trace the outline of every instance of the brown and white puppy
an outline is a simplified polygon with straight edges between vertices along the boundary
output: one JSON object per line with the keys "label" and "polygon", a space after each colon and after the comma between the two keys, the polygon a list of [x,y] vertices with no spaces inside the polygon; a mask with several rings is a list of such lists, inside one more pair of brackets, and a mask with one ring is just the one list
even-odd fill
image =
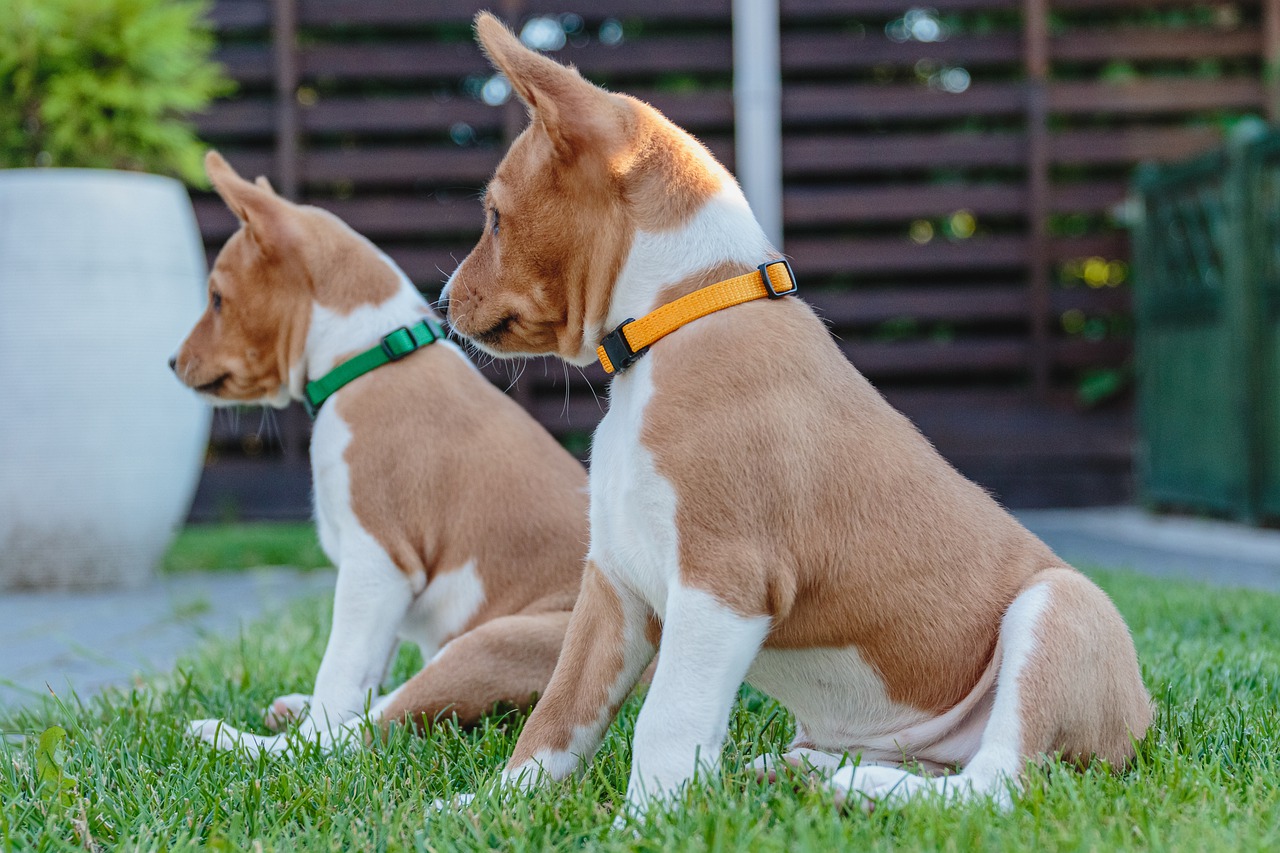
{"label": "brown and white puppy", "polygon": [[[1005,802],[1027,764],[1051,755],[1124,764],[1149,725],[1151,710],[1128,629],[1108,598],[950,465],[844,358],[817,315],[799,298],[749,302],[694,321],[653,345],[650,352],[611,382],[609,411],[595,434],[590,475],[590,545],[584,582],[555,675],[520,737],[503,779],[513,785],[568,776],[596,752],[605,728],[661,641],[656,673],[636,726],[628,799],[631,808],[670,798],[702,765],[716,766],[738,685],[745,680],[783,702],[796,715],[797,735],[787,762],[824,769],[839,797],[894,804],[933,790],[957,799],[991,794]],[[777,257],[731,176],[698,142],[642,102],[592,86],[573,71],[523,47],[496,18],[482,13],[476,24],[480,44],[529,107],[532,120],[498,168],[486,194],[490,226],[446,288],[454,328],[497,356],[552,352],[577,365],[590,364],[601,338],[623,321]],[[948,778],[907,772],[906,763],[963,769]]]}
{"label": "brown and white puppy", "polygon": [[[338,569],[332,629],[312,695],[283,696],[265,714],[272,729],[300,716],[299,735],[331,746],[362,725],[368,702],[373,722],[406,719],[417,723],[450,713],[469,724],[501,702],[526,707],[546,687],[558,655],[580,582],[587,531],[586,475],[582,467],[524,411],[482,377],[455,344],[441,341],[357,378],[328,399],[317,414],[310,446],[319,541]],[[265,180],[246,182],[216,152],[209,152],[205,166],[214,187],[243,224],[222,249],[209,276],[209,305],[172,362],[178,377],[215,405],[262,403],[279,407],[302,397],[304,385],[399,327],[418,323],[431,309],[401,271],[378,249],[326,210],[293,204],[275,194]],[[224,747],[241,746],[253,753],[286,751],[288,738],[246,735],[216,720],[193,722],[192,732]],[[417,643],[426,666],[413,678],[383,698],[373,697],[401,640]]]}

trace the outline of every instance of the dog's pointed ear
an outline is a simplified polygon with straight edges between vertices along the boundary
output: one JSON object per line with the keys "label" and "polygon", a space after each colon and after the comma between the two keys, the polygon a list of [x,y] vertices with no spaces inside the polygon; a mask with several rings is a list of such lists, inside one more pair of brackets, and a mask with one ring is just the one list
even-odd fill
{"label": "dog's pointed ear", "polygon": [[584,79],[576,69],[562,65],[525,46],[497,17],[487,11],[478,13],[474,23],[477,41],[493,66],[507,77],[517,95],[529,108],[534,121],[539,122],[562,154],[574,154],[583,144],[606,149],[621,138],[620,107],[608,93]]}
{"label": "dog's pointed ear", "polygon": [[254,181],[255,184],[273,194],[277,194],[266,176],[260,174]]}
{"label": "dog's pointed ear", "polygon": [[256,182],[247,181],[215,150],[210,149],[205,158],[205,171],[214,189],[240,221],[257,244],[265,251],[282,243],[292,233],[289,203],[274,192],[265,177],[258,178]]}

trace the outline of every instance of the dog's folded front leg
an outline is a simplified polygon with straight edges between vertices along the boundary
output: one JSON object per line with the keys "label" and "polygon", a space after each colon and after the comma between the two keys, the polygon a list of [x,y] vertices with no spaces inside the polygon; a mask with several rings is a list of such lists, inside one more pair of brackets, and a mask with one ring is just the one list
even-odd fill
{"label": "dog's folded front leg", "polygon": [[743,617],[705,591],[677,586],[670,590],[655,675],[635,728],[632,769],[627,793],[628,807],[634,812],[641,812],[651,800],[670,800],[698,770],[714,770],[718,765],[733,702],[751,664],[768,633],[770,621],[766,616]]}
{"label": "dog's folded front leg", "polygon": [[567,778],[594,755],[610,722],[654,654],[657,625],[648,606],[632,592],[611,582],[594,563],[589,562],[584,573],[581,589],[570,620],[564,645],[549,685],[527,721],[501,779],[504,785],[528,787],[543,781]]}
{"label": "dog's folded front leg", "polygon": [[341,561],[335,593],[332,628],[316,681],[308,712],[300,721],[299,732],[306,736],[334,731],[343,723],[361,713],[384,676],[391,656],[397,646],[397,633],[413,600],[413,591],[409,580],[383,552],[357,554]]}

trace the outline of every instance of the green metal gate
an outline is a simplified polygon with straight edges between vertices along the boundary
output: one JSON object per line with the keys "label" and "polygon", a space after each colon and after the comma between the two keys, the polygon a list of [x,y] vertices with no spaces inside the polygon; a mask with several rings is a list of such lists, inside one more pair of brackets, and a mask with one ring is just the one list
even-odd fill
{"label": "green metal gate", "polygon": [[1141,492],[1148,504],[1213,512],[1252,522],[1280,518],[1280,362],[1280,134],[1252,124],[1238,129],[1227,148],[1179,165],[1142,167],[1135,184],[1142,208],[1135,232],[1134,252],[1140,442],[1137,456]]}

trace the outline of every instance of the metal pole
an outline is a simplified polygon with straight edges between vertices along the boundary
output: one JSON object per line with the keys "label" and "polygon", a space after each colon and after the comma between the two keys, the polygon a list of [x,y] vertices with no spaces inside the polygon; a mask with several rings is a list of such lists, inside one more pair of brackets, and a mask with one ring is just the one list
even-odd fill
{"label": "metal pole", "polygon": [[733,86],[735,117],[735,155],[737,175],[749,204],[766,235],[777,249],[782,250],[781,86],[778,0],[733,0]]}
{"label": "metal pole", "polygon": [[297,49],[297,0],[273,0],[273,17],[272,38],[276,104],[276,128],[275,169],[276,189],[283,196],[295,201],[299,200],[300,181],[299,176],[299,132],[298,109],[296,98],[299,79]]}

